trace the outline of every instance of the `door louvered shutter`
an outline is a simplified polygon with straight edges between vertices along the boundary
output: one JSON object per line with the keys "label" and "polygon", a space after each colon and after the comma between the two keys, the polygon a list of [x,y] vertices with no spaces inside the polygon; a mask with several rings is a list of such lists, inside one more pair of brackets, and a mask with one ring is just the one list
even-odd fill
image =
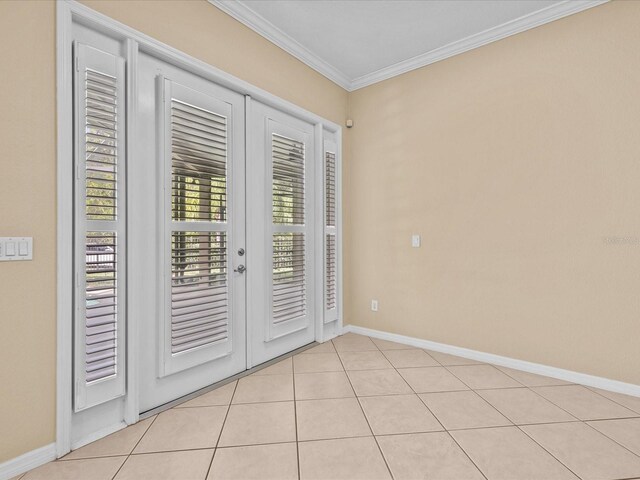
{"label": "door louvered shutter", "polygon": [[169,80],[164,80],[166,125],[165,136],[167,181],[170,185],[167,212],[169,228],[167,249],[169,253],[167,269],[170,273],[167,296],[167,310],[164,341],[164,355],[160,373],[167,375],[208,361],[230,352],[230,307],[227,208],[228,204],[229,106],[206,95]]}
{"label": "door louvered shutter", "polygon": [[307,317],[307,279],[306,212],[307,206],[306,183],[306,163],[305,145],[303,141],[275,132],[271,132],[271,138],[272,222],[273,230],[271,242],[272,246],[271,335],[277,336],[293,329]]}
{"label": "door louvered shutter", "polygon": [[333,142],[325,141],[324,156],[324,162],[325,166],[324,171],[325,176],[324,180],[325,228],[325,290],[324,294],[325,302],[325,323],[338,319],[338,278],[338,225],[337,170],[337,161],[336,146]]}
{"label": "door louvered shutter", "polygon": [[110,400],[124,394],[125,388],[124,354],[126,277],[125,264],[126,233],[125,150],[125,92],[124,59],[82,44],[76,44],[75,103],[76,146],[75,151],[76,174],[75,182],[75,254],[76,258],[75,319],[75,352],[74,359],[75,393],[74,409],[78,411]]}
{"label": "door louvered shutter", "polygon": [[[284,225],[303,227],[305,214],[305,185],[304,144],[273,133],[272,138],[272,176],[273,222],[275,231]],[[273,323],[277,324],[301,317],[306,314],[305,275],[305,244],[304,232],[279,232],[273,234],[273,312]]]}

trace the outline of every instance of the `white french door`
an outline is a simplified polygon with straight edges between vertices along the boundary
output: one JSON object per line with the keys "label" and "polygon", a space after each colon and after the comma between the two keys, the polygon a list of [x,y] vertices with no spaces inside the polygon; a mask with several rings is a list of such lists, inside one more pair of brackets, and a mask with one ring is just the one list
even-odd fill
{"label": "white french door", "polygon": [[140,411],[146,411],[228,377],[246,369],[245,277],[239,266],[244,264],[245,210],[244,96],[152,57],[142,54],[140,58],[139,91],[139,124],[141,165],[131,176],[146,177],[146,200],[132,207],[149,229],[134,228],[138,231],[137,241],[148,245],[135,271],[152,273],[143,280],[149,282],[147,302],[151,307],[140,321]]}
{"label": "white french door", "polygon": [[[314,341],[315,335],[315,205],[316,199],[314,126],[147,55],[140,54],[139,93],[139,165],[131,165],[131,184],[142,187],[130,209],[135,221],[130,235],[140,254],[131,258],[131,272],[148,272],[148,276],[135,278],[136,295],[130,295],[134,310],[145,312],[140,321],[140,412],[154,408]],[[245,124],[246,108],[251,112]]]}
{"label": "white french door", "polygon": [[248,252],[250,261],[248,265],[248,330],[249,367],[254,366],[314,341],[315,295],[314,261],[315,191],[314,177],[315,154],[313,125],[255,101],[251,101],[248,110],[248,143],[247,181],[248,191],[247,214]]}

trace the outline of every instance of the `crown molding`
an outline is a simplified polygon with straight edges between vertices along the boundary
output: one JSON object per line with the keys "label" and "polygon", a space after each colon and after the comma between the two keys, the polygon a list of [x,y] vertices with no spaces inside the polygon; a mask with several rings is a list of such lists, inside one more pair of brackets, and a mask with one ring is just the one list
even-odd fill
{"label": "crown molding", "polygon": [[350,91],[356,90],[425,66],[505,38],[585,10],[608,2],[610,0],[566,0],[494,27],[409,59],[360,77],[352,79]]}
{"label": "crown molding", "polygon": [[220,9],[329,79],[348,91],[353,91],[388,79],[485,45],[585,10],[606,3],[611,0],[566,0],[446,45],[365,75],[352,79],[309,50],[298,42],[256,13],[239,0],[207,0],[213,5]]}
{"label": "crown molding", "polygon": [[241,2],[233,0],[229,1],[221,0],[207,0],[213,5],[245,25],[307,65],[346,90],[350,90],[351,86],[351,81],[347,76],[309,50],[291,37],[256,13]]}

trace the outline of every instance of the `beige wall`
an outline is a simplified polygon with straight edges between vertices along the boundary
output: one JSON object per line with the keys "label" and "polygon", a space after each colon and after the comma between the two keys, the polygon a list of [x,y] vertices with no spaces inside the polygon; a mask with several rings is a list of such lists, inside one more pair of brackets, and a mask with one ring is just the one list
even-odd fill
{"label": "beige wall", "polygon": [[[348,101],[355,126],[349,133],[351,145],[344,189],[347,211],[345,265],[348,281],[346,319],[351,323],[624,381],[640,385],[640,93],[640,2],[623,1],[607,4],[352,93]],[[613,236],[635,236],[630,245],[610,245],[602,239]],[[417,250],[410,247],[411,233],[423,234],[423,246]],[[377,314],[368,309],[372,298],[380,300]]]}
{"label": "beige wall", "polygon": [[54,3],[17,2],[0,2],[0,60],[2,64],[0,76],[0,146],[0,236],[34,236],[34,259],[30,262],[0,262],[0,462],[51,442],[55,439],[56,285],[55,255],[56,249],[55,74]]}
{"label": "beige wall", "polygon": [[[32,262],[0,264],[0,441],[0,463],[55,441],[56,287],[55,271],[56,233],[55,31],[55,4],[50,1],[0,1],[0,58],[2,65],[0,96],[0,144],[2,148],[0,176],[0,236],[22,235],[34,237],[34,258]],[[307,109],[341,124],[346,116],[347,92],[206,2],[146,1],[101,1],[86,3],[93,8],[185,52]]]}

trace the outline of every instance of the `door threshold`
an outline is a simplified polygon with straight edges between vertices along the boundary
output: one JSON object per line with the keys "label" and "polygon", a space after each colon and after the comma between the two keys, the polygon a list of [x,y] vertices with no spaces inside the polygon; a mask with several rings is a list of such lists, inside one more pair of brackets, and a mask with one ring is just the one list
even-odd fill
{"label": "door threshold", "polygon": [[313,342],[309,344],[282,355],[252,368],[239,373],[208,386],[174,400],[139,414],[139,420],[143,420],[179,405],[232,382],[266,368],[271,366],[285,359],[300,353],[318,345],[318,342]]}

